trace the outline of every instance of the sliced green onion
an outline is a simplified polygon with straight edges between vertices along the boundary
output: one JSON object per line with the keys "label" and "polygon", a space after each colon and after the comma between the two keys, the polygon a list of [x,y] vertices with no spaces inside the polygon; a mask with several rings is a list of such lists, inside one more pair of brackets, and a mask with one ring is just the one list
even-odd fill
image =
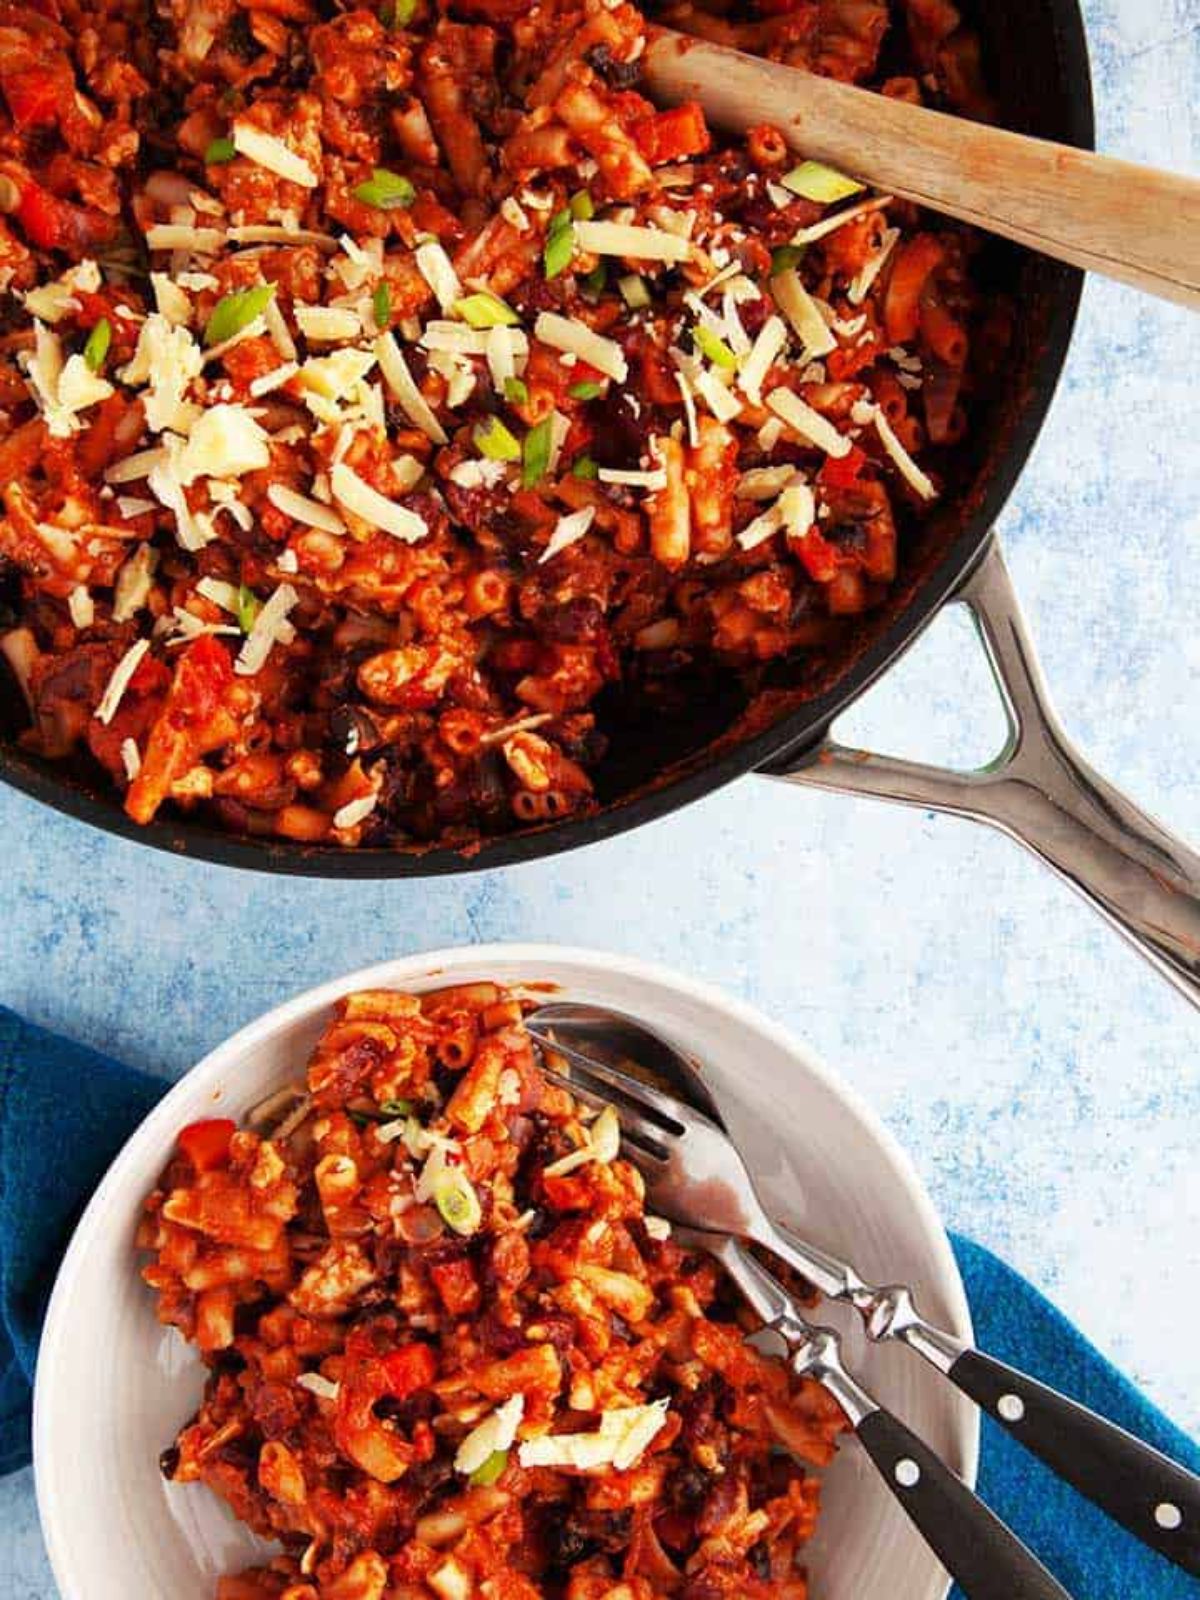
{"label": "sliced green onion", "polygon": [[598,475],[598,466],[590,456],[585,454],[576,458],[571,469],[573,477],[583,480],[595,480]]}
{"label": "sliced green onion", "polygon": [[503,392],[506,400],[515,405],[527,405],[529,398],[528,387],[522,379],[515,377],[509,377],[504,380]]}
{"label": "sliced green onion", "polygon": [[546,417],[529,430],[525,437],[522,453],[522,468],[521,479],[523,487],[529,488],[538,483],[545,474],[549,464],[552,430],[551,417]]}
{"label": "sliced green onion", "polygon": [[372,177],[357,185],[352,192],[355,198],[368,205],[381,210],[389,210],[406,208],[412,205],[416,194],[415,188],[408,178],[384,168],[374,168]]}
{"label": "sliced green onion", "polygon": [[574,253],[574,229],[571,211],[568,207],[555,214],[549,224],[543,251],[543,266],[546,279],[550,280],[562,273],[569,265]]}
{"label": "sliced green onion", "polygon": [[374,320],[378,331],[385,332],[390,326],[392,310],[390,285],[386,282],[382,282],[377,286],[372,297],[372,308]]}
{"label": "sliced green onion", "polygon": [[770,276],[774,277],[786,271],[795,269],[805,257],[807,247],[803,245],[785,244],[773,250],[771,259]]}
{"label": "sliced green onion", "polygon": [[736,356],[727,343],[708,327],[700,325],[692,329],[692,338],[696,347],[713,363],[728,370],[735,370],[738,364]]}
{"label": "sliced green onion", "polygon": [[592,298],[598,298],[604,291],[607,281],[607,267],[604,260],[600,260],[595,267],[582,279],[582,286],[585,293]]}
{"label": "sliced green onion", "polygon": [[204,155],[204,162],[209,165],[216,164],[227,164],[235,159],[237,152],[232,138],[225,136],[220,136],[213,139],[206,148]]}
{"label": "sliced green onion", "polygon": [[380,20],[390,31],[407,26],[415,14],[416,0],[386,0],[380,11]]}
{"label": "sliced green onion", "polygon": [[487,291],[472,294],[456,300],[454,309],[473,329],[482,330],[503,326],[512,326],[519,322],[518,314],[500,298]]}
{"label": "sliced green onion", "polygon": [[239,587],[237,598],[237,620],[244,634],[249,634],[262,608],[262,603],[247,585],[243,584]]}
{"label": "sliced green onion", "polygon": [[596,398],[602,394],[604,386],[593,380],[584,380],[570,386],[568,390],[569,397],[586,401]]}
{"label": "sliced green onion", "polygon": [[508,1450],[498,1450],[493,1452],[482,1465],[470,1474],[468,1481],[472,1486],[489,1487],[497,1482],[508,1464],[509,1454]]}
{"label": "sliced green onion", "polygon": [[448,1226],[461,1235],[468,1236],[476,1232],[482,1222],[482,1212],[478,1196],[470,1180],[461,1168],[446,1168],[438,1179],[434,1188],[434,1202],[438,1211]]}
{"label": "sliced green onion", "polygon": [[589,191],[581,190],[571,197],[569,204],[569,210],[573,219],[583,221],[591,219],[594,215],[594,207]]}
{"label": "sliced green onion", "polygon": [[103,316],[94,325],[90,332],[83,351],[84,360],[89,369],[94,372],[99,372],[103,365],[110,347],[112,335],[111,323]]}
{"label": "sliced green onion", "polygon": [[648,307],[651,303],[649,291],[642,277],[637,274],[629,274],[619,279],[618,288],[628,307],[635,310]]}
{"label": "sliced green onion", "polygon": [[207,346],[223,343],[250,325],[263,312],[275,293],[275,284],[263,284],[232,292],[219,300],[210,315],[204,331],[203,342]]}
{"label": "sliced green onion", "polygon": [[836,170],[821,163],[809,160],[804,162],[782,178],[782,185],[793,193],[816,203],[831,204],[864,191],[865,186]]}
{"label": "sliced green onion", "polygon": [[389,1118],[394,1118],[411,1115],[414,1109],[414,1102],[405,1098],[394,1098],[381,1101],[379,1111]]}
{"label": "sliced green onion", "polygon": [[516,461],[521,459],[522,449],[517,439],[498,417],[490,417],[487,422],[478,424],[473,433],[475,445],[486,458],[498,461]]}

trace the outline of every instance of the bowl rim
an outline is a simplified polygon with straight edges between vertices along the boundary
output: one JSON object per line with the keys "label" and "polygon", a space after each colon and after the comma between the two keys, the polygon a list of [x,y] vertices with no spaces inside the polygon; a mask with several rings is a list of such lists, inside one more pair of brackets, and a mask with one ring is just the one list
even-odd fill
{"label": "bowl rim", "polygon": [[[64,1600],[87,1600],[85,1587],[75,1583],[47,1477],[52,1442],[49,1400],[58,1350],[70,1327],[68,1311],[75,1278],[92,1240],[109,1224],[112,1204],[123,1188],[126,1172],[143,1150],[158,1145],[174,1125],[184,1084],[194,1088],[198,1078],[214,1078],[245,1053],[261,1047],[273,1034],[305,1020],[353,990],[390,986],[444,976],[452,984],[456,970],[501,962],[531,967],[529,982],[539,982],[536,968],[566,964],[661,987],[723,1013],[739,1026],[764,1036],[794,1058],[844,1106],[894,1169],[926,1244],[955,1332],[971,1341],[973,1325],[965,1288],[944,1224],[908,1153],[864,1097],[800,1038],[752,1004],[713,985],[656,962],[582,946],[546,942],[496,941],[482,944],[451,946],[389,958],[314,985],[263,1012],[212,1048],[176,1080],[121,1146],[80,1216],[58,1270],[47,1307],[35,1375],[32,1426],[34,1483],[39,1520],[55,1583]],[[973,1489],[978,1476],[981,1425],[978,1410],[972,1409],[955,1423],[966,1484]]]}

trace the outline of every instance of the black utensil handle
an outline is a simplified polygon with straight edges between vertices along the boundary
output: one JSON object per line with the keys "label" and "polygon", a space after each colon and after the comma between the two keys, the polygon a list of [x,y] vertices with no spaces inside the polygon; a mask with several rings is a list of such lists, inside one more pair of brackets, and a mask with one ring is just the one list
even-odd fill
{"label": "black utensil handle", "polygon": [[1200,1478],[1140,1440],[1076,1402],[988,1356],[969,1349],[950,1368],[949,1378],[1007,1431],[1060,1476],[1144,1542],[1193,1575],[1200,1576]]}
{"label": "black utensil handle", "polygon": [[1017,1538],[918,1437],[888,1411],[878,1409],[864,1418],[857,1428],[858,1436],[886,1483],[939,1559],[970,1600],[1070,1600],[1068,1593]]}

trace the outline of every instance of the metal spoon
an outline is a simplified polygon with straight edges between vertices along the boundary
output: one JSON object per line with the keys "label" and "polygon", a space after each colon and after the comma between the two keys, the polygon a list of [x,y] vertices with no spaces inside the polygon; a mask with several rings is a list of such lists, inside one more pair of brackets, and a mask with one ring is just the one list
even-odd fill
{"label": "metal spoon", "polygon": [[[856,1307],[873,1341],[896,1340],[917,1352],[1054,1471],[1142,1541],[1196,1577],[1200,1575],[1200,1479],[1147,1444],[1069,1398],[981,1352],[921,1316],[906,1285],[872,1286],[851,1265],[767,1218],[743,1163],[727,1139],[724,1154],[715,1145],[725,1123],[697,1064],[634,1018],[598,1006],[559,1002],[540,1007],[526,1020],[530,1031],[602,1073],[618,1071],[656,1085],[687,1106],[699,1108],[716,1128],[696,1127],[692,1144],[718,1156],[725,1182],[713,1186],[715,1214],[680,1216],[682,1222],[755,1240],[784,1259],[825,1295]],[[662,1111],[633,1096],[637,1110],[653,1118]],[[674,1134],[663,1128],[662,1146],[671,1146]],[[657,1208],[670,1212],[656,1194]]]}

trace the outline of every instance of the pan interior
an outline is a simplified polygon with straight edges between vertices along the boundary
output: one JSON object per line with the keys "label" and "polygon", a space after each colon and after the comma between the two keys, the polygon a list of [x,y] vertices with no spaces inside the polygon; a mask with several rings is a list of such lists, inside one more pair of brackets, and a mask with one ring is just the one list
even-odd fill
{"label": "pan interior", "polygon": [[[25,754],[13,741],[28,719],[19,689],[0,658],[0,777],[67,812],[151,845],[268,870],[365,876],[454,871],[543,855],[617,830],[696,795],[749,768],[787,760],[815,743],[834,716],[872,681],[918,632],[976,557],[1030,450],[1063,363],[1082,275],[1000,241],[988,242],[979,265],[987,292],[1007,296],[1016,309],[1014,339],[1000,382],[976,402],[969,439],[959,450],[954,479],[935,514],[908,536],[902,574],[886,606],[859,625],[827,656],[804,655],[774,663],[752,688],[716,664],[700,665],[650,696],[639,688],[608,691],[595,705],[609,751],[593,774],[602,813],[486,842],[471,858],[451,850],[354,852],[241,839],[180,817],[141,829],[126,820],[118,799],[88,761],[48,763]],[[1076,0],[1010,0],[1002,7],[963,4],[964,17],[982,40],[984,70],[1003,126],[1078,146],[1092,143],[1092,107],[1083,30]],[[9,598],[0,593],[0,618]]]}

